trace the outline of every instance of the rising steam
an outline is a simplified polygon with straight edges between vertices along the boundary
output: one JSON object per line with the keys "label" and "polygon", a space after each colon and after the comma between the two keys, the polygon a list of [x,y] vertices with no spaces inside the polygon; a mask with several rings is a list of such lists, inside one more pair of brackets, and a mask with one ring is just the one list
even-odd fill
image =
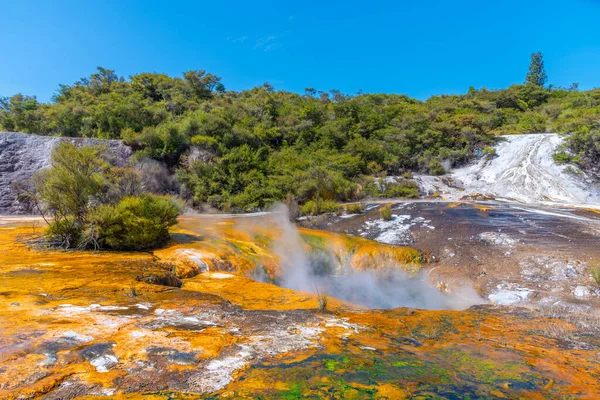
{"label": "rising steam", "polygon": [[282,276],[278,284],[284,287],[313,293],[324,292],[338,299],[371,308],[385,308],[407,307],[427,309],[462,309],[483,302],[472,287],[461,288],[452,294],[446,294],[428,284],[424,276],[410,277],[398,265],[374,265],[372,270],[364,271],[355,271],[348,265],[339,265],[339,260],[335,259],[332,253],[307,253],[304,241],[296,228],[289,220],[287,208],[280,204],[274,209],[272,217],[282,233],[273,245],[273,250],[281,259]]}

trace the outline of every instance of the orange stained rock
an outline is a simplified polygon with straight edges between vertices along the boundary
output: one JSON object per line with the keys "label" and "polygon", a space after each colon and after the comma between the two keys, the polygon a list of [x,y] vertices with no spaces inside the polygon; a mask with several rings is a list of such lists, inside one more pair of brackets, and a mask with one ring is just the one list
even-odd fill
{"label": "orange stained rock", "polygon": [[[278,256],[269,248],[275,234],[267,227],[245,222],[243,228],[230,221],[214,223],[190,220],[174,231],[172,244],[153,253],[132,253],[33,251],[17,239],[34,231],[31,226],[15,224],[0,226],[0,398],[37,398],[49,393],[59,399],[80,390],[91,398],[199,398],[213,395],[234,398],[301,398],[306,397],[390,399],[439,396],[441,391],[467,387],[473,398],[599,398],[600,365],[595,350],[573,348],[545,333],[558,323],[564,332],[577,334],[575,325],[501,307],[487,307],[458,311],[427,311],[402,308],[391,310],[365,310],[330,298],[327,312],[318,312],[316,296],[256,281],[244,276],[258,262],[277,268]],[[366,268],[370,262],[399,261],[403,266],[418,265],[418,253],[412,249],[379,245],[368,240],[310,230],[300,230],[310,248],[327,248],[337,255],[351,251],[355,268]],[[199,252],[211,271],[183,279],[182,289],[146,284],[135,279],[141,274],[154,271],[154,261],[176,261],[187,250]],[[191,224],[204,224],[201,229],[187,230]]]}
{"label": "orange stained rock", "polygon": [[[185,282],[185,289],[204,293],[217,294],[224,297],[234,304],[250,310],[273,310],[304,309],[315,310],[318,306],[318,300],[315,294],[302,292],[276,286],[272,284],[260,282],[238,275],[217,272],[201,274]],[[342,307],[345,303],[329,298],[329,308],[334,309]],[[353,306],[346,303],[346,306]]]}

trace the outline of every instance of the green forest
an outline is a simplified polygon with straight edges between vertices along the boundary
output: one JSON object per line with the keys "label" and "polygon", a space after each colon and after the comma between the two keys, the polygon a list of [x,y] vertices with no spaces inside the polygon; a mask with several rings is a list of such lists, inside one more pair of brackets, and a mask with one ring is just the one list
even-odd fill
{"label": "green forest", "polygon": [[[156,73],[143,73],[124,78],[111,69],[98,68],[97,72],[70,85],[61,85],[50,103],[39,103],[35,97],[20,94],[0,99],[0,130],[72,137],[84,137],[122,140],[135,150],[134,162],[149,159],[163,162],[176,177],[179,194],[195,207],[208,206],[223,210],[244,211],[258,210],[285,199],[310,206],[303,208],[308,213],[317,213],[335,202],[352,201],[367,197],[415,197],[419,190],[410,179],[412,173],[443,174],[447,168],[461,165],[477,157],[494,155],[493,145],[501,134],[553,132],[571,134],[556,157],[557,161],[576,164],[600,177],[596,167],[600,158],[600,89],[580,92],[575,84],[568,88],[547,86],[541,55],[537,65],[534,54],[526,82],[502,90],[470,89],[466,94],[433,96],[424,102],[398,94],[344,94],[336,90],[324,91],[308,88],[301,94],[278,90],[268,84],[242,91],[227,91],[217,76],[202,70],[188,71],[178,78]],[[398,176],[396,182],[381,184],[378,177]]]}

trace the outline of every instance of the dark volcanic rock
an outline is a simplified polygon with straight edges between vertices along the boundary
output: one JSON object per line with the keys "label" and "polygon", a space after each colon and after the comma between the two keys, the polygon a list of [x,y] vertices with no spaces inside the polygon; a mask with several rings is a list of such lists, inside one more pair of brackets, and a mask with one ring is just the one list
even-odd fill
{"label": "dark volcanic rock", "polygon": [[167,286],[180,288],[182,286],[183,282],[172,273],[167,271],[165,272],[148,273],[146,274],[140,275],[135,279],[145,283],[157,285]]}
{"label": "dark volcanic rock", "polygon": [[68,141],[80,146],[101,145],[107,147],[107,153],[116,165],[124,165],[132,154],[132,150],[120,141],[83,138],[68,138],[52,136],[43,136],[10,132],[0,132],[0,214],[24,214],[29,212],[25,206],[19,203],[13,189],[13,184],[23,182],[30,178],[36,171],[49,166],[50,158],[53,148],[61,141]]}

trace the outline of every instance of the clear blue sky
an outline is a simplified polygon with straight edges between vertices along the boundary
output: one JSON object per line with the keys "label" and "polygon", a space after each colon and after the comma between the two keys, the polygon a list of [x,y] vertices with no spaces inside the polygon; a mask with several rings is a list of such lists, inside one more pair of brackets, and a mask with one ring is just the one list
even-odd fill
{"label": "clear blue sky", "polygon": [[336,89],[352,94],[358,91],[401,93],[423,99],[433,94],[466,92],[469,86],[499,88],[524,81],[531,51],[544,52],[550,83],[563,86],[576,82],[584,89],[600,87],[600,0],[514,0],[346,1],[311,0],[299,1],[102,1],[41,1],[1,0],[0,97],[20,93],[36,95],[43,101],[48,101],[60,83],[69,84],[94,72],[96,65],[110,68],[125,76],[141,72],[163,72],[174,76],[191,69],[204,69],[221,77],[227,89],[247,89],[267,81],[279,89],[302,92],[307,86],[322,90]]}

